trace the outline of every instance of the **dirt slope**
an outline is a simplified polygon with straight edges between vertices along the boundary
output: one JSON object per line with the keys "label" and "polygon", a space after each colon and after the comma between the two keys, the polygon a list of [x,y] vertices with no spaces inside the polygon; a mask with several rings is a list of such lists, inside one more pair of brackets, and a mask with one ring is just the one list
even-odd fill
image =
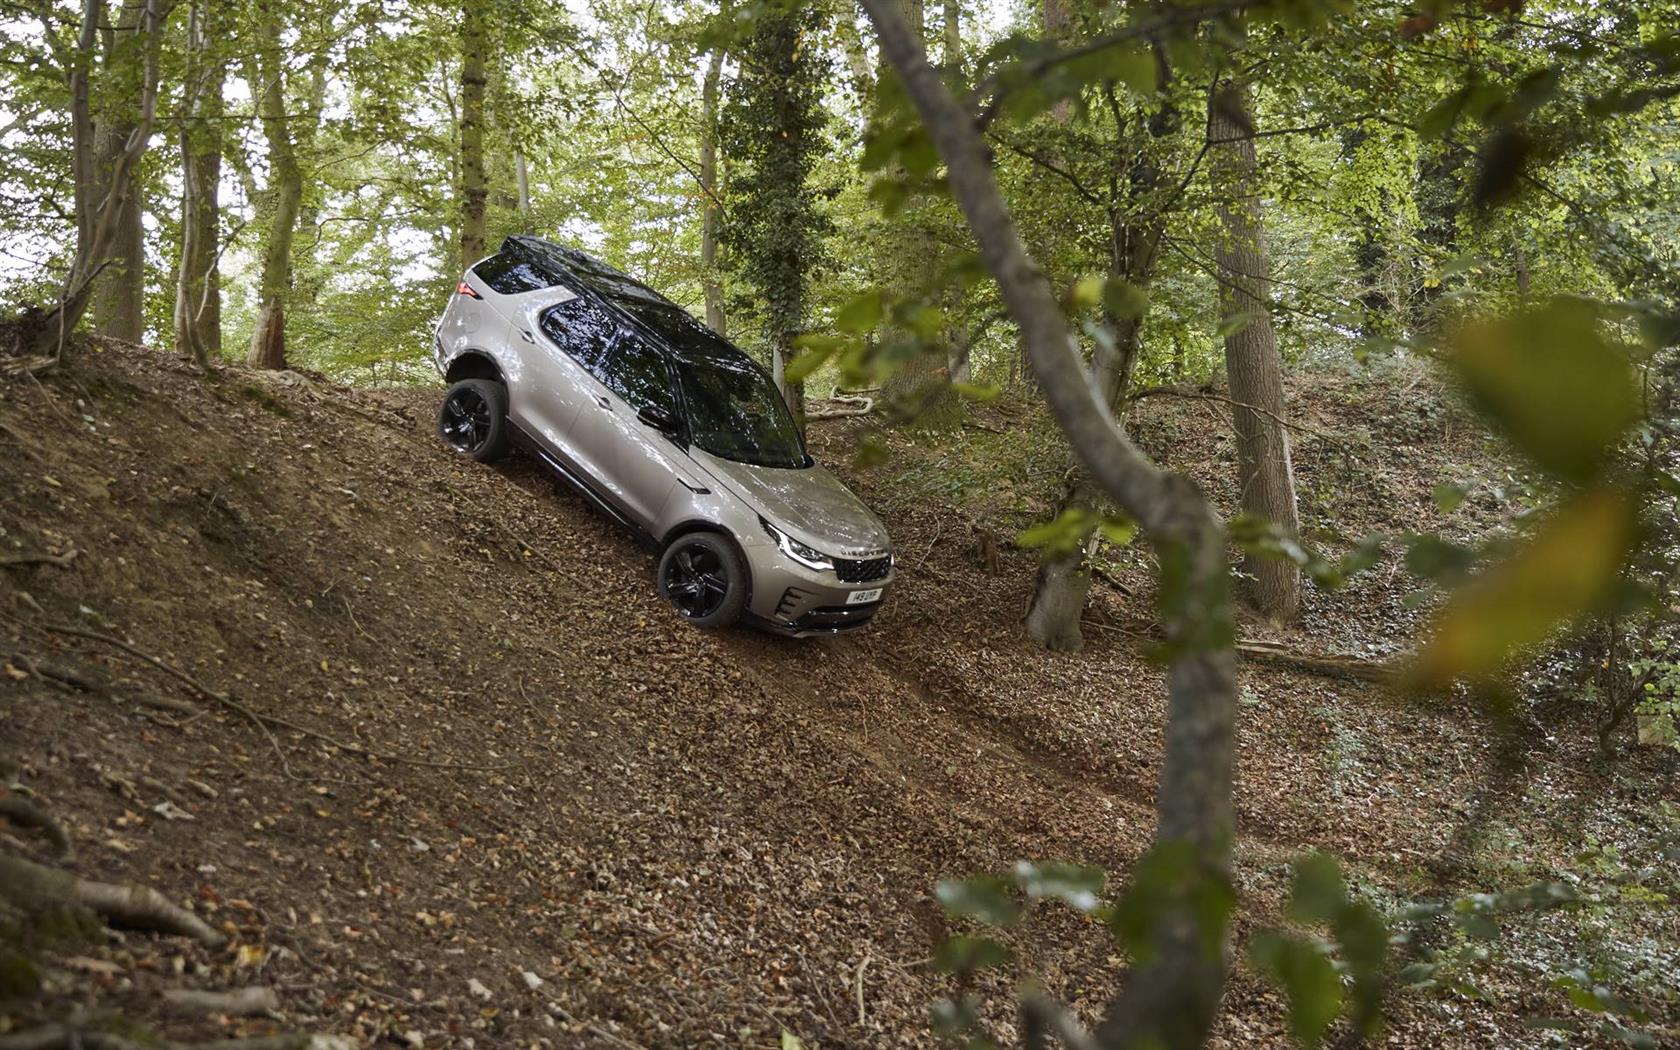
{"label": "dirt slope", "polygon": [[[317,381],[227,369],[204,378],[137,349],[109,346],[47,382],[0,385],[0,549],[77,555],[72,562],[0,568],[0,655],[7,655],[0,751],[22,765],[18,781],[67,826],[77,873],[153,884],[233,935],[225,950],[135,932],[48,950],[45,995],[9,1008],[14,1027],[86,1008],[118,1011],[178,1038],[281,1028],[445,1046],[778,1046],[784,1029],[811,1046],[933,1046],[927,1008],[950,987],[925,962],[948,926],[929,895],[933,882],[1033,858],[1078,860],[1121,872],[1148,842],[1162,715],[1161,677],[1122,634],[1097,628],[1085,653],[1051,658],[1022,643],[1018,624],[1032,576],[1032,556],[1006,549],[993,573],[974,564],[979,533],[1006,535],[1034,513],[1056,470],[1024,476],[1018,493],[928,493],[914,487],[994,436],[1043,426],[1022,406],[993,408],[961,445],[900,448],[899,464],[857,477],[894,532],[905,581],[872,631],[840,640],[792,642],[744,632],[700,634],[679,623],[655,597],[650,555],[523,462],[492,470],[452,458],[430,436],[433,391],[350,392]],[[1579,724],[1499,766],[1497,734],[1469,707],[1406,708],[1359,685],[1250,666],[1244,670],[1239,849],[1242,888],[1264,910],[1287,886],[1287,860],[1308,847],[1338,851],[1366,890],[1398,899],[1433,889],[1431,865],[1471,813],[1490,814],[1511,884],[1555,871],[1593,826],[1645,820],[1657,798],[1679,799],[1669,757],[1643,754],[1621,774],[1595,772]],[[1487,451],[1462,418],[1398,384],[1302,386],[1312,428],[1297,453],[1307,520],[1354,505],[1346,533],[1434,516],[1426,478]],[[1522,1016],[1563,1009],[1541,980],[1490,976],[1495,1002],[1446,995],[1401,1004],[1389,1045],[1548,1046]],[[1058,996],[1095,1011],[1121,962],[1098,931],[1049,911],[1018,935],[1022,958]],[[1390,646],[1408,584],[1389,564],[1345,594],[1312,596],[1301,640],[1327,650]],[[1142,441],[1230,501],[1229,453],[1214,403],[1160,404],[1143,413]],[[278,1015],[243,1022],[165,1012],[161,989],[256,984],[281,992]],[[1246,973],[1231,989],[1221,1046],[1286,1045],[1280,1003]],[[1148,571],[1128,554],[1092,614],[1107,625],[1147,623]],[[294,724],[266,727],[113,647],[51,630],[58,623],[117,635],[240,705]],[[4,852],[50,860],[52,848],[31,831],[0,831]],[[1457,526],[1480,531],[1511,511],[1492,499],[1467,504]],[[1650,924],[1657,957],[1673,960],[1680,936],[1671,910]],[[850,434],[831,426],[818,446],[843,464]],[[1385,411],[1395,449],[1357,436]],[[994,1017],[1007,1019],[1007,981],[989,986]]]}

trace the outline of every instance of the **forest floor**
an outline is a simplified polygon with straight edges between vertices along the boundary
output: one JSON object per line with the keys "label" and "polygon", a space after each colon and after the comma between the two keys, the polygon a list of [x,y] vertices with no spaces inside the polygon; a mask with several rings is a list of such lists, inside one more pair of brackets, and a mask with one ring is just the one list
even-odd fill
{"label": "forest floor", "polygon": [[[361,391],[230,367],[202,376],[163,356],[107,344],[42,379],[0,383],[0,756],[15,762],[12,792],[57,817],[74,851],[65,859],[35,830],[0,827],[0,850],[99,879],[152,885],[232,937],[225,948],[133,931],[36,943],[41,992],[0,1006],[0,1029],[106,1011],[179,1040],[271,1031],[327,1032],[407,1046],[771,1047],[934,1046],[929,1007],[953,988],[928,959],[953,926],[931,896],[937,879],[1004,869],[1023,858],[1099,864],[1119,879],[1149,842],[1164,709],[1162,673],[1128,635],[1152,622],[1146,552],[1109,551],[1082,653],[1038,652],[1020,632],[1036,560],[1008,540],[1048,507],[1065,465],[1043,412],[1019,401],[976,406],[962,430],[935,439],[888,434],[892,458],[866,471],[848,468],[858,423],[818,423],[814,444],[883,513],[899,551],[900,582],[871,630],[837,640],[790,641],[744,631],[700,633],[679,622],[654,593],[652,555],[522,460],[489,469],[451,455],[431,435],[436,389]],[[1515,919],[1492,947],[1437,937],[1449,961],[1436,988],[1396,995],[1380,1046],[1502,1048],[1607,1043],[1552,979],[1577,967],[1645,1009],[1657,1038],[1680,1046],[1680,914],[1675,905],[1680,756],[1627,741],[1610,764],[1596,753],[1597,704],[1573,695],[1528,698],[1510,720],[1462,698],[1404,699],[1362,683],[1248,663],[1241,669],[1238,938],[1277,915],[1295,856],[1320,849],[1340,857],[1353,888],[1382,906],[1560,878],[1578,884],[1591,906]],[[1512,522],[1504,454],[1425,372],[1399,369],[1360,378],[1307,372],[1290,380],[1303,521],[1320,545],[1337,552],[1367,533],[1426,529],[1477,537]],[[1243,630],[1318,652],[1385,656],[1405,649],[1427,615],[1406,600],[1417,584],[1394,553],[1336,594],[1310,590],[1299,627]],[[1101,928],[1048,906],[1011,934],[1018,968],[975,986],[1001,1028],[1020,973],[1092,1017],[1116,986],[1123,961]],[[1144,448],[1233,505],[1231,428],[1219,401],[1152,397],[1135,414]],[[1289,1046],[1281,996],[1239,965],[1214,1045],[1233,1048]],[[275,990],[279,1008],[247,1019],[182,1011],[162,991],[255,986]],[[1450,516],[1430,496],[1443,480],[1471,490]],[[1574,1032],[1533,1028],[1536,1015],[1583,1026]],[[132,652],[53,625],[126,639]]]}

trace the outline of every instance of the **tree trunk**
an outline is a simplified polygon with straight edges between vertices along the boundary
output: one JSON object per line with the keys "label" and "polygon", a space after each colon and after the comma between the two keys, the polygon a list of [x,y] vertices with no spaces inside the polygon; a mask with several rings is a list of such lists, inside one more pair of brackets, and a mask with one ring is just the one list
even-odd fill
{"label": "tree trunk", "polygon": [[195,0],[189,11],[184,105],[186,116],[181,137],[183,164],[182,241],[177,276],[174,321],[176,351],[203,366],[220,350],[220,296],[217,263],[219,255],[219,186],[222,156],[221,136],[222,92],[226,65],[219,60],[205,61],[211,35],[210,0]]}
{"label": "tree trunk", "polygon": [[[1147,150],[1135,150],[1125,182],[1129,198],[1110,201],[1110,276],[1146,290],[1151,281],[1165,224],[1149,199],[1159,183],[1159,171]],[[1099,539],[1094,533],[1076,552],[1041,563],[1025,626],[1029,638],[1047,649],[1073,652],[1083,647],[1081,620],[1090,589],[1089,561]],[[1128,393],[1141,351],[1143,315],[1119,317],[1107,312],[1105,320],[1113,334],[1113,346],[1098,345],[1091,362],[1092,382],[1120,426],[1125,424]],[[1087,475],[1079,468],[1076,457],[1070,457],[1067,485],[1056,507],[1056,515],[1072,509],[1093,509],[1097,495]],[[1152,140],[1162,139],[1177,126],[1177,108],[1166,102],[1147,127]],[[1169,85],[1169,71],[1163,59],[1158,68],[1158,87],[1164,92]],[[1129,146],[1123,136],[1116,152],[1123,154]]]}
{"label": "tree trunk", "polygon": [[961,0],[943,0],[943,40],[942,65],[949,70],[960,69],[962,60],[961,11]]}
{"label": "tree trunk", "polygon": [[286,370],[285,322],[291,283],[291,252],[302,195],[302,178],[286,107],[280,15],[273,0],[266,0],[260,11],[258,50],[255,63],[257,83],[252,85],[269,151],[270,179],[267,189],[269,220],[259,283],[259,307],[246,362],[254,368]]}
{"label": "tree trunk", "polygon": [[707,325],[720,335],[727,335],[722,290],[718,277],[718,251],[720,212],[718,204],[717,155],[718,125],[718,88],[724,54],[720,48],[711,52],[703,85],[700,137],[700,179],[702,218],[701,249],[701,273]]}
{"label": "tree trunk", "polygon": [[460,87],[461,97],[460,121],[461,213],[459,269],[463,271],[485,255],[485,216],[488,191],[485,173],[483,140],[485,119],[486,53],[485,13],[483,0],[464,0],[462,8],[461,65]]}
{"label": "tree trunk", "polygon": [[[140,343],[144,334],[145,261],[140,190],[132,165],[119,176],[118,167],[138,124],[137,99],[126,95],[102,114],[96,126],[94,140],[99,185],[113,198],[117,210],[107,258],[109,264],[95,280],[91,307],[95,329],[100,335]],[[137,31],[145,5],[139,0],[124,0],[114,31],[106,30],[106,72],[127,77],[127,70],[142,65],[145,42]]]}
{"label": "tree trunk", "polygon": [[1027,347],[1040,385],[1069,443],[1104,494],[1139,521],[1161,557],[1164,618],[1170,652],[1165,748],[1157,791],[1156,855],[1174,866],[1175,884],[1151,916],[1150,955],[1135,960],[1107,1013],[1097,1045],[1159,1045],[1176,1050],[1205,1043],[1225,986],[1227,918],[1204,902],[1235,891],[1231,883],[1231,848],[1235,833],[1232,794],[1235,765],[1235,673],[1223,532],[1209,505],[1189,479],[1160,472],[1117,427],[1081,369],[1072,330],[1038,264],[1027,252],[996,183],[985,142],[971,115],[926,61],[925,53],[889,0],[861,0],[948,170],[950,186]]}
{"label": "tree trunk", "polygon": [[[1239,465],[1238,476],[1243,512],[1273,524],[1287,538],[1294,539],[1299,532],[1289,438],[1281,422],[1285,408],[1280,354],[1270,316],[1269,263],[1264,249],[1262,215],[1255,169],[1254,123],[1244,84],[1225,83],[1210,95],[1207,131],[1217,191],[1224,195],[1217,209],[1222,228],[1216,251],[1220,313],[1225,318],[1241,317],[1245,323],[1224,339]],[[1299,610],[1300,572],[1294,561],[1248,553],[1243,564],[1249,598],[1262,614],[1280,621],[1293,621]]]}
{"label": "tree trunk", "polygon": [[533,235],[534,227],[530,193],[528,165],[526,155],[520,147],[514,147],[514,158],[517,194],[517,208],[520,231],[526,235]]}
{"label": "tree trunk", "polygon": [[[138,118],[126,143],[107,168],[100,163],[99,135],[91,103],[99,27],[105,14],[102,0],[84,0],[70,78],[71,116],[78,241],[59,303],[43,314],[37,328],[29,336],[29,348],[33,353],[58,355],[90,305],[95,282],[107,267],[133,184],[133,174],[146,149],[155,117],[159,78],[159,50],[162,31],[160,0],[145,0],[131,35],[140,44],[127,58],[139,61],[141,72],[135,106]],[[111,67],[112,52],[107,48],[107,63],[101,71],[103,80],[117,77],[123,71]]]}

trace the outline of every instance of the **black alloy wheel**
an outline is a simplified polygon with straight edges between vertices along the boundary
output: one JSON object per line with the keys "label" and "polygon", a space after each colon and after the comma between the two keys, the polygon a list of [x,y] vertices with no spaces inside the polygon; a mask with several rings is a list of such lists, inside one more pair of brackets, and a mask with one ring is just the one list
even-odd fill
{"label": "black alloy wheel", "polygon": [[437,427],[439,435],[451,448],[485,463],[498,458],[505,449],[505,389],[499,383],[485,379],[467,379],[452,385],[447,392],[440,408]]}
{"label": "black alloy wheel", "polygon": [[662,594],[685,619],[700,627],[719,627],[735,623],[746,603],[747,582],[744,564],[730,540],[714,533],[698,532],[679,537],[666,548],[659,565],[659,587]]}

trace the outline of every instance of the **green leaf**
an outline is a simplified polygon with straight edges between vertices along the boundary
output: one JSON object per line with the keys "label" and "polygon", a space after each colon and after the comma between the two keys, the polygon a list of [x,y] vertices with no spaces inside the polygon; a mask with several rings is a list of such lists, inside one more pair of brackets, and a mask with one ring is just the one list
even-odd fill
{"label": "green leaf", "polygon": [[1239,312],[1222,318],[1217,327],[1216,333],[1219,338],[1227,338],[1240,332],[1251,324],[1265,315],[1264,311],[1253,310]]}
{"label": "green leaf", "polygon": [[1108,541],[1118,547],[1128,547],[1136,537],[1139,531],[1138,523],[1128,518],[1120,517],[1105,517],[1098,526],[1099,533]]}
{"label": "green leaf", "polygon": [[1013,950],[993,939],[984,937],[956,936],[947,939],[940,944],[934,953],[933,964],[936,969],[947,972],[962,974],[1005,964],[1013,958]]}
{"label": "green leaf", "polygon": [[1116,48],[1106,57],[1105,70],[1108,76],[1141,96],[1153,96],[1157,91],[1157,69],[1154,57],[1147,49],[1133,44]]}
{"label": "green leaf", "polygon": [[1103,303],[1110,314],[1117,319],[1137,319],[1143,317],[1147,311],[1149,303],[1147,291],[1138,286],[1121,278],[1110,278],[1103,286]]}
{"label": "green leaf", "polygon": [[1270,932],[1261,932],[1250,939],[1247,953],[1255,967],[1273,978],[1285,991],[1289,1006],[1288,1016],[1291,1030],[1298,1042],[1307,1047],[1316,1047],[1340,1012],[1342,1004],[1341,982],[1330,960],[1316,944]]}
{"label": "green leaf", "polygon": [[1434,534],[1415,534],[1406,537],[1407,551],[1405,562],[1407,569],[1417,577],[1440,583],[1451,582],[1463,577],[1474,565],[1477,559],[1475,552],[1447,541]]}
{"label": "green leaf", "polygon": [[1101,276],[1085,276],[1077,281],[1069,291],[1068,300],[1070,308],[1076,311],[1095,306],[1102,298],[1105,282]]}
{"label": "green leaf", "polygon": [[1080,550],[1092,532],[1097,528],[1099,520],[1095,513],[1083,507],[1070,507],[1051,521],[1032,526],[1018,534],[1016,541],[1018,546],[1028,549],[1039,548],[1046,560],[1068,555]]}
{"label": "green leaf", "polygon": [[1053,898],[1061,900],[1080,911],[1090,913],[1098,909],[1106,875],[1101,868],[1062,863],[1036,864],[1022,860],[1017,863],[1014,874],[1017,884],[1032,899]]}
{"label": "green leaf", "polygon": [[1432,493],[1433,499],[1441,513],[1449,515],[1461,505],[1466,496],[1466,490],[1460,486],[1446,483],[1442,483],[1435,486]]}
{"label": "green leaf", "polygon": [[1329,921],[1336,917],[1347,901],[1346,889],[1337,862],[1329,855],[1314,852],[1304,856],[1295,861],[1290,906],[1290,915],[1300,921]]}
{"label": "green leaf", "polygon": [[1496,674],[1513,652],[1539,642],[1564,621],[1601,606],[1616,594],[1618,574],[1637,537],[1637,510],[1633,498],[1617,488],[1599,488],[1578,495],[1541,526],[1525,546],[1456,595],[1442,611],[1412,670],[1416,684],[1435,689],[1457,679],[1481,680]]}
{"label": "green leaf", "polygon": [[788,383],[797,384],[802,382],[831,358],[835,351],[831,349],[810,351],[799,355],[788,362],[784,369],[784,377]]}
{"label": "green leaf", "polygon": [[946,910],[955,915],[971,918],[990,925],[1007,926],[1016,921],[1021,913],[1021,904],[1010,895],[1008,882],[994,876],[979,876],[970,879],[941,881],[936,888],[936,896]]}
{"label": "green leaf", "polygon": [[1638,390],[1627,355],[1607,343],[1590,308],[1560,301],[1542,309],[1466,328],[1453,343],[1452,358],[1473,399],[1538,466],[1565,480],[1583,484],[1591,479],[1638,415]]}
{"label": "green leaf", "polygon": [[780,1050],[802,1050],[803,1045],[801,1040],[794,1034],[784,1029],[781,1033]]}
{"label": "green leaf", "polygon": [[978,384],[953,381],[950,387],[961,396],[980,402],[991,402],[1000,396],[1003,388],[994,384]]}
{"label": "green leaf", "polygon": [[855,296],[842,307],[836,318],[836,326],[844,331],[859,335],[873,331],[879,324],[883,315],[883,296],[879,289],[870,289]]}

